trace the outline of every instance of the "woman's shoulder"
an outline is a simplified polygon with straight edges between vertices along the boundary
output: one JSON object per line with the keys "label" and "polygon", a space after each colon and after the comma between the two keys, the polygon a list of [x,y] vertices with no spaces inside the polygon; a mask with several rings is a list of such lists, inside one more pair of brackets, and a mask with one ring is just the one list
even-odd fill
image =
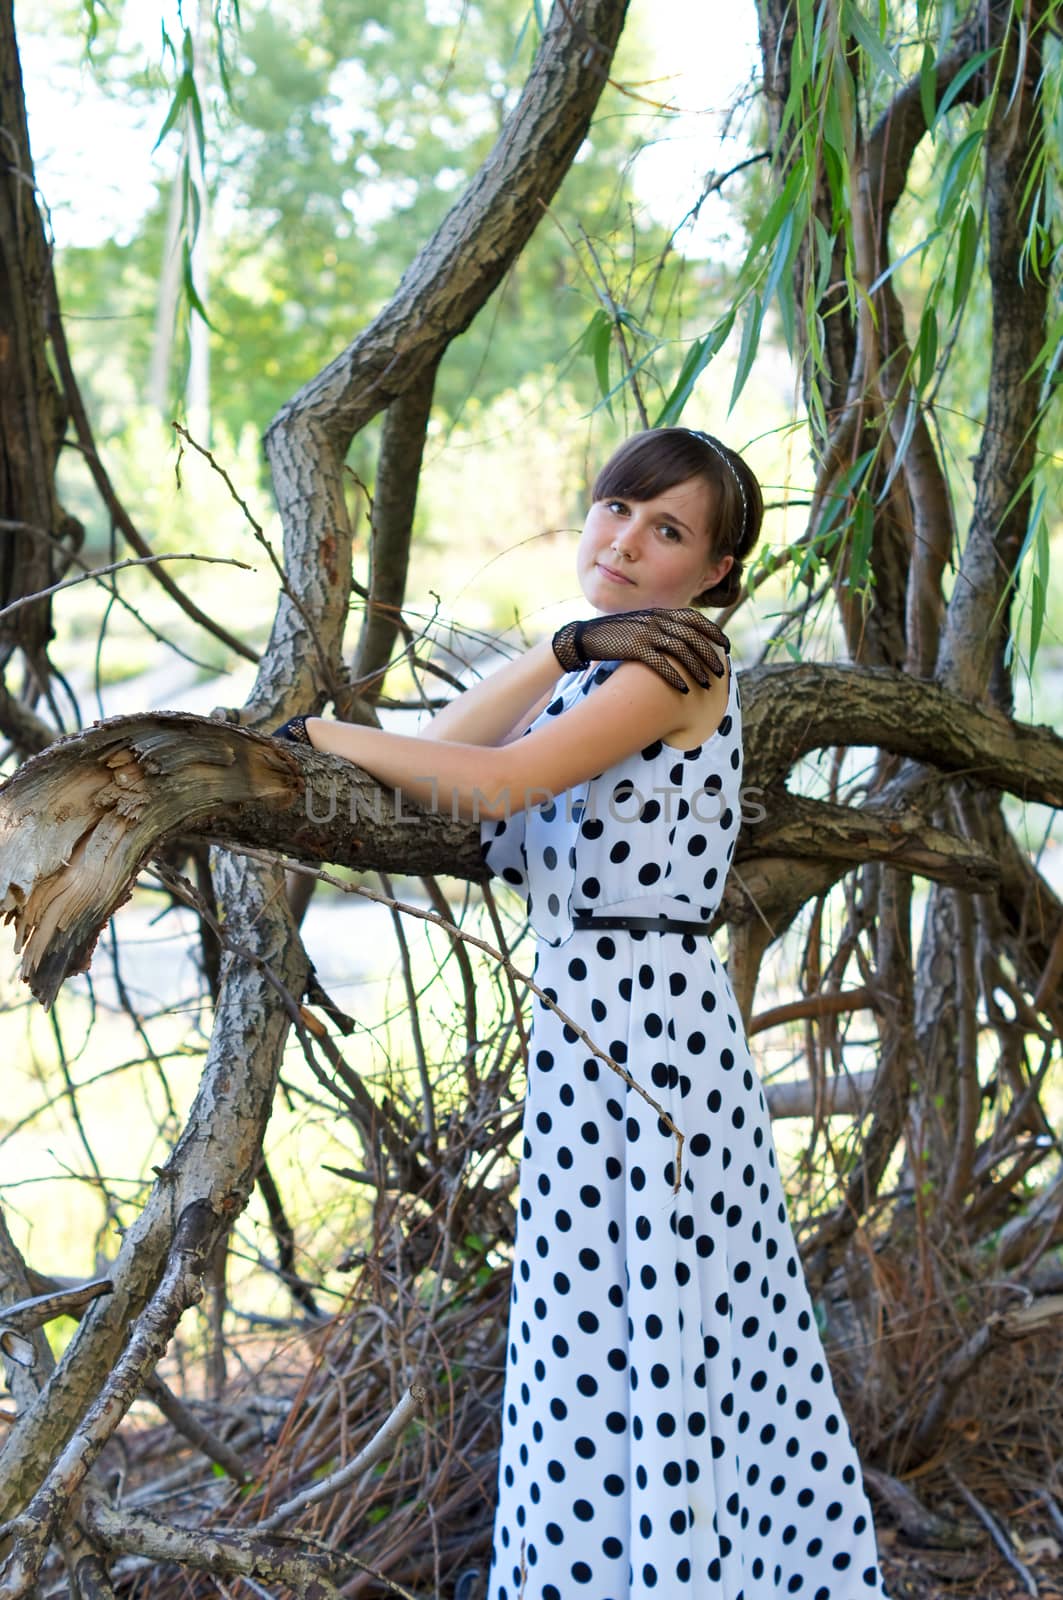
{"label": "woman's shoulder", "polygon": [[[678,719],[676,725],[660,736],[669,744],[686,748],[705,742],[715,733],[726,715],[731,695],[731,680],[734,669],[728,653],[723,658],[724,673],[720,678],[710,673],[707,686],[703,687],[689,670],[673,657],[668,657],[669,665],[685,684],[688,692],[676,704]],[[641,662],[625,661],[615,664],[617,683],[655,680],[659,683],[666,682],[655,669]]]}

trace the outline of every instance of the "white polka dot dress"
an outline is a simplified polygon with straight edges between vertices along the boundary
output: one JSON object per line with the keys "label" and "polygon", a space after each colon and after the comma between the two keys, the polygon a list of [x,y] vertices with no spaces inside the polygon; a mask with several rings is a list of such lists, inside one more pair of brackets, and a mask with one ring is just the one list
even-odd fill
{"label": "white polka dot dress", "polygon": [[[836,1399],[789,1222],[766,1108],[729,980],[706,935],[571,928],[574,907],[708,920],[719,903],[738,828],[742,766],[740,698],[733,670],[726,713],[714,737],[686,752],[658,741],[546,806],[481,826],[483,855],[494,872],[524,894],[537,936],[535,980],[597,1044],[646,1088],[686,1136],[677,1193],[674,1136],[656,1112],[536,995],[533,1009],[489,1600],[640,1600],[688,1595],[693,1600],[864,1600],[885,1600],[869,1507],[848,1425]],[[592,691],[621,663],[611,662],[565,677],[535,727]]]}

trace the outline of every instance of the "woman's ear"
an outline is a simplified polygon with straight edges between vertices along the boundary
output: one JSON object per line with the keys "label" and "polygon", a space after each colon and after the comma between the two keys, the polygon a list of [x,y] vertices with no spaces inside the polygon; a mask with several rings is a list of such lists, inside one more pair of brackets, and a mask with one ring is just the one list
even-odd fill
{"label": "woman's ear", "polygon": [[718,561],[707,566],[704,572],[700,583],[697,592],[701,593],[713,588],[724,580],[734,564],[734,559],[733,555],[727,555]]}

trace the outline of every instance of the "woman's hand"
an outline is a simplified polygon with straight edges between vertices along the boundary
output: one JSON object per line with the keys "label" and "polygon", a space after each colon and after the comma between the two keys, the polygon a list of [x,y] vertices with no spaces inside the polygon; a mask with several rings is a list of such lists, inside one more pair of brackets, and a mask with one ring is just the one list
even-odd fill
{"label": "woman's hand", "polygon": [[729,652],[729,641],[720,628],[694,607],[674,609],[654,608],[610,614],[565,625],[553,637],[553,652],[565,672],[575,671],[595,660],[638,660],[651,667],[672,686],[687,694],[689,688],[667,658],[673,655],[705,689],[709,686],[707,672],[722,679],[727,668],[714,646]]}
{"label": "woman's hand", "polygon": [[271,731],[269,737],[278,738],[311,746],[312,742],[306,728],[306,715],[297,715],[277,728]]}

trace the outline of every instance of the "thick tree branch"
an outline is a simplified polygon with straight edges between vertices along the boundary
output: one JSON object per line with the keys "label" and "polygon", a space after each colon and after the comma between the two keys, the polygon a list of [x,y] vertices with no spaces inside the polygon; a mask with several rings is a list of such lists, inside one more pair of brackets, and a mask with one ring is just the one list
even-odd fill
{"label": "thick tree branch", "polygon": [[765,666],[742,676],[745,773],[765,786],[782,781],[797,758],[819,748],[868,746],[911,757],[930,766],[1052,806],[1063,806],[1063,740],[1051,727],[1017,723],[993,709],[891,669],[843,667],[810,664]]}
{"label": "thick tree branch", "polygon": [[173,1239],[175,1219],[195,1204],[206,1204],[224,1227],[243,1208],[255,1179],[289,1015],[266,1002],[278,982],[290,993],[304,992],[308,968],[299,937],[288,916],[281,871],[253,870],[223,855],[214,863],[220,898],[226,909],[226,930],[233,944],[255,946],[255,963],[229,955],[223,971],[215,1029],[200,1085],[182,1134],[135,1221],[126,1230],[110,1275],[115,1292],[90,1306],[36,1404],[0,1437],[0,1521],[11,1517],[30,1500],[45,1479],[54,1460],[116,1365],[132,1324],[156,1288]]}
{"label": "thick tree branch", "polygon": [[[894,495],[903,483],[911,510],[905,566],[899,577],[908,594],[903,608],[887,605],[894,620],[905,625],[906,649],[894,660],[919,677],[933,676],[944,610],[942,580],[953,546],[955,526],[949,489],[927,419],[927,412],[905,371],[913,355],[905,328],[903,310],[891,275],[890,226],[894,209],[907,188],[911,161],[927,130],[920,76],[908,80],[876,123],[860,152],[858,187],[863,224],[855,229],[857,277],[873,297],[877,306],[875,359],[869,364],[876,400],[887,414],[893,452],[900,454],[902,473]],[[986,43],[986,18],[976,10],[962,30],[955,46],[937,63],[934,98],[938,103],[971,57]],[[962,86],[956,98],[960,102],[977,102],[986,93],[987,75],[975,74]],[[992,22],[999,36],[1001,16],[995,15]]]}
{"label": "thick tree branch", "polygon": [[[0,1348],[0,1355],[8,1387],[20,1415],[28,1412],[36,1402],[41,1385],[54,1366],[54,1357],[41,1325],[36,1324],[30,1328],[19,1328],[19,1339],[25,1339],[28,1349],[19,1349],[19,1359],[14,1359]],[[4,1211],[0,1206],[0,1318],[4,1304],[23,1303],[34,1295],[35,1286],[30,1270],[10,1234]]]}
{"label": "thick tree branch", "polygon": [[[51,274],[50,249],[38,206],[11,0],[0,0],[0,249],[0,517],[12,527],[0,537],[0,608],[23,596],[37,595],[51,584],[62,561],[62,546],[79,547],[85,535],[81,524],[61,508],[54,478],[66,421],[62,398],[48,361],[42,284]],[[50,600],[41,598],[0,621],[0,650],[5,663],[15,645],[21,646],[28,660],[39,666],[53,634]],[[54,546],[35,539],[29,529],[44,527],[56,536]]]}
{"label": "thick tree branch", "polygon": [[476,834],[440,812],[428,814],[394,794],[385,795],[375,781],[349,763],[254,735],[228,724],[177,712],[111,719],[56,744],[22,766],[0,793],[0,909],[14,923],[25,974],[44,1004],[50,1004],[66,975],[87,968],[101,927],[130,894],[138,869],[169,835],[198,831],[217,840],[283,851],[302,858],[386,870],[431,871],[446,865],[462,877],[487,878]]}
{"label": "thick tree branch", "polygon": [[954,835],[934,827],[916,811],[889,812],[869,807],[857,809],[775,790],[764,796],[769,814],[767,820],[750,825],[745,852],[821,862],[829,861],[854,864],[878,859],[916,874],[973,889],[985,889],[999,881],[999,866],[989,853]]}
{"label": "thick tree branch", "polygon": [[[877,1069],[869,1068],[858,1072],[832,1075],[826,1078],[821,1096],[817,1096],[817,1085],[809,1078],[764,1084],[764,1092],[769,1114],[773,1121],[787,1118],[841,1115],[848,1117],[864,1115],[877,1075]],[[779,1007],[779,1011],[791,1011],[792,1007]]]}
{"label": "thick tree branch", "polygon": [[340,456],[353,437],[371,418],[420,379],[442,355],[450,341],[467,328],[531,237],[588,131],[624,22],[627,6],[617,0],[578,0],[553,6],[533,68],[491,154],[404,275],[398,291],[364,332],[280,411],[266,434],[268,448],[302,418],[322,421]]}
{"label": "thick tree branch", "polygon": [[[884,253],[888,227],[894,210],[907,189],[912,158],[928,129],[922,102],[921,81],[918,73],[903,84],[873,127],[866,140],[866,160],[869,196],[873,203],[873,212],[882,222],[881,240]],[[976,53],[999,42],[1007,13],[1003,7],[973,7],[969,19],[961,29],[952,48],[935,63],[935,101],[939,104],[961,70]],[[989,79],[986,74],[975,74],[962,86],[952,102],[957,105],[976,103],[984,97]],[[882,259],[880,271],[889,263]]]}
{"label": "thick tree branch", "polygon": [[24,1335],[63,1315],[78,1315],[94,1300],[112,1291],[113,1286],[109,1279],[98,1279],[81,1285],[58,1289],[28,1298],[12,1305],[0,1305],[0,1329],[9,1329]]}
{"label": "thick tree branch", "polygon": [[[1028,160],[1042,134],[1042,25],[1030,28],[1022,72],[1010,111],[995,118],[987,134],[986,188],[989,231],[989,276],[992,295],[992,338],[987,410],[974,471],[975,501],[968,534],[948,606],[937,676],[952,691],[974,697],[991,691],[994,702],[1007,713],[1014,705],[1010,670],[1003,665],[1014,591],[1008,591],[1028,524],[1034,490],[1029,476],[1037,448],[1040,400],[1038,379],[1027,375],[1044,342],[1049,273],[1040,273],[1032,262],[1022,271],[1023,252],[1037,190],[1027,184]],[[1010,55],[1014,67],[1018,44]]]}
{"label": "thick tree branch", "polygon": [[5,685],[0,682],[0,731],[22,752],[29,754],[39,753],[50,745],[56,737],[55,729],[12,695]]}
{"label": "thick tree branch", "polygon": [[[28,761],[0,792],[0,911],[14,924],[24,980],[49,1005],[67,975],[87,968],[101,926],[130,893],[137,871],[167,836],[198,831],[214,839],[368,869],[436,873],[486,880],[477,829],[388,793],[350,763],[250,734],[230,725],[174,712],[108,720]],[[1063,741],[1050,729],[1021,725],[933,685],[886,670],[809,666],[763,667],[743,677],[747,790],[770,796],[800,755],[825,746],[866,744],[904,754],[1052,806],[1063,804]],[[919,872],[969,884],[993,881],[992,865],[982,853],[915,819],[816,808],[780,791],[761,846],[756,833],[744,838],[738,856],[816,858],[819,864],[880,856]]]}
{"label": "thick tree branch", "polygon": [[433,364],[407,392],[391,403],[385,417],[379,455],[371,522],[369,594],[352,671],[358,681],[385,671],[401,627],[418,487],[437,368]]}

